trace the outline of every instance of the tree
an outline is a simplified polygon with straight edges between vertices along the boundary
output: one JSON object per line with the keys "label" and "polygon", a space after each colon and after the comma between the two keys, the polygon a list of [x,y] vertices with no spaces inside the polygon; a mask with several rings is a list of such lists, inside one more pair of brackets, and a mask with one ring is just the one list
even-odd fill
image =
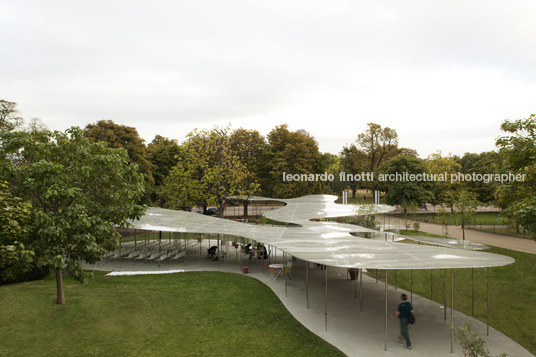
{"label": "tree", "polygon": [[325,190],[326,184],[318,180],[304,181],[283,181],[283,173],[292,174],[322,174],[327,169],[323,165],[322,154],[319,152],[318,145],[315,139],[302,131],[297,131],[293,132],[288,129],[288,125],[284,124],[273,129],[268,135],[268,141],[267,162],[270,166],[268,186],[266,192],[267,196],[284,198],[297,197],[309,194],[320,193]]}
{"label": "tree", "polygon": [[[474,173],[483,175],[488,174],[494,174],[499,172],[502,160],[502,155],[494,151],[487,152],[483,152],[478,154],[474,153],[466,153],[461,157],[455,159],[461,166],[461,172],[465,174],[470,174]],[[497,189],[497,184],[493,181],[490,182],[474,181],[465,182],[465,186],[472,192],[476,193],[476,199],[483,204],[492,204],[495,200],[495,193]]]}
{"label": "tree", "polygon": [[57,304],[65,303],[63,288],[63,269],[67,270],[75,279],[82,281],[84,277],[80,262],[85,261],[92,264],[100,260],[105,252],[117,247],[119,235],[113,226],[124,226],[128,219],[135,219],[143,213],[145,207],[137,204],[144,192],[142,175],[138,173],[137,165],[129,163],[128,156],[123,148],[110,148],[101,142],[90,143],[80,128],[74,127],[64,132],[55,131],[25,132],[17,132],[5,133],[0,136],[2,144],[0,152],[0,175],[8,181],[12,193],[30,203],[32,212],[32,219],[29,223],[30,240],[26,248],[32,250],[35,254],[38,266],[48,265],[56,271],[57,293]]}
{"label": "tree", "polygon": [[371,182],[349,182],[354,199],[358,186],[375,190],[385,189],[385,185],[376,179],[379,171],[381,164],[394,157],[400,154],[417,157],[417,153],[413,150],[405,148],[398,148],[398,136],[396,130],[388,127],[382,128],[381,125],[374,123],[368,123],[366,130],[358,135],[355,143],[344,147],[340,154],[341,158],[342,169],[347,172],[354,174],[364,172],[372,172],[375,179]]}
{"label": "tree", "polygon": [[[268,186],[269,178],[269,167],[267,163],[267,146],[266,139],[256,130],[250,130],[242,128],[238,128],[231,133],[230,138],[230,143],[231,149],[235,153],[245,166],[249,173],[246,179],[247,183],[259,183],[261,191]],[[243,199],[239,198],[233,200],[234,203],[243,205],[244,209],[243,216],[247,218],[248,212],[248,197],[244,197]]]}
{"label": "tree", "polygon": [[479,203],[476,199],[475,194],[470,192],[467,190],[461,190],[454,204],[454,206],[460,219],[462,230],[463,240],[465,240],[465,225],[470,222],[475,213]]}
{"label": "tree", "polygon": [[501,130],[506,134],[497,139],[496,144],[499,149],[499,153],[503,156],[501,171],[504,173],[509,173],[523,175],[524,180],[508,182],[499,185],[496,194],[499,205],[503,208],[502,215],[509,225],[516,226],[521,225],[530,233],[536,237],[536,115],[532,114],[529,118],[512,121],[506,119],[501,126]]}
{"label": "tree", "polygon": [[109,147],[116,148],[125,148],[128,154],[129,161],[136,164],[141,172],[146,176],[147,187],[153,186],[154,182],[152,171],[153,168],[151,162],[147,160],[146,153],[146,147],[144,141],[139,135],[136,128],[117,124],[110,120],[101,120],[94,124],[88,124],[84,130],[84,135],[94,142],[102,141],[107,143]]}
{"label": "tree", "polygon": [[[367,156],[364,151],[358,149],[355,144],[349,144],[351,145],[344,146],[340,154],[341,170],[347,173],[356,174],[368,171],[365,167],[367,160]],[[352,198],[355,198],[358,187],[363,185],[363,183],[356,181],[349,181],[348,184],[352,192]]]}
{"label": "tree", "polygon": [[451,154],[447,156],[442,156],[441,150],[437,152],[429,155],[426,160],[426,165],[430,174],[447,174],[447,177],[445,181],[438,181],[434,188],[434,196],[432,202],[435,206],[435,204],[445,205],[451,209],[451,214],[454,210],[454,204],[459,192],[465,185],[463,182],[451,182],[450,177],[460,171],[461,166]]}
{"label": "tree", "polygon": [[[393,205],[400,205],[403,207],[405,216],[407,213],[407,209],[412,205],[422,206],[433,198],[432,190],[435,184],[433,181],[417,180],[384,180],[389,182],[387,183],[388,190],[385,196],[387,203]],[[419,174],[427,173],[427,169],[422,160],[414,157],[403,155],[399,155],[383,163],[379,168],[381,175],[382,173],[386,179],[398,173]]]}
{"label": "tree", "polygon": [[0,280],[6,280],[13,279],[17,274],[29,270],[34,257],[34,252],[26,248],[27,241],[29,236],[28,227],[30,215],[30,205],[19,198],[12,196],[5,181],[0,181]]}
{"label": "tree", "polygon": [[326,173],[333,175],[334,179],[333,181],[328,181],[326,185],[326,189],[331,190],[331,193],[339,194],[347,187],[346,183],[341,181],[339,177],[341,170],[341,162],[340,158],[336,155],[329,153],[323,153],[321,158],[321,162],[320,166],[325,168]]}
{"label": "tree", "polygon": [[147,159],[152,165],[153,169],[154,187],[151,188],[151,202],[160,206],[165,206],[167,200],[166,199],[163,188],[165,180],[172,168],[177,165],[179,159],[177,157],[180,153],[180,148],[176,140],[169,139],[158,135],[156,135],[152,142],[147,145]]}
{"label": "tree", "polygon": [[0,133],[12,131],[16,129],[22,125],[23,121],[22,117],[18,116],[18,111],[16,107],[17,103],[4,100],[0,100]]}
{"label": "tree", "polygon": [[449,215],[448,208],[443,205],[441,205],[438,210],[437,213],[437,217],[442,227],[442,231],[444,232],[444,236],[448,238],[449,230],[448,232]]}
{"label": "tree", "polygon": [[211,130],[194,131],[188,134],[187,139],[181,146],[178,163],[171,171],[166,181],[166,190],[171,206],[177,207],[185,204],[202,206],[205,212],[208,205],[220,208],[218,214],[222,217],[230,196],[248,196],[254,194],[258,189],[258,183],[248,181],[249,173],[246,167],[231,148],[229,134],[230,128],[215,128]]}

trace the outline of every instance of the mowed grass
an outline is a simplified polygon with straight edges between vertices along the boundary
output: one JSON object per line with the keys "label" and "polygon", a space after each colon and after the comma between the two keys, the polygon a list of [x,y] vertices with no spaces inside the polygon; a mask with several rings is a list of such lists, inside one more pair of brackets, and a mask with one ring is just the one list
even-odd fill
{"label": "mowed grass", "polygon": [[[501,220],[498,212],[476,212],[471,219],[470,225],[504,225],[505,223]],[[441,224],[441,217],[436,213],[422,213],[414,214],[408,213],[408,220],[417,220],[417,221]],[[455,213],[450,215],[450,213],[446,215],[447,225],[460,225],[461,221],[459,215]],[[405,217],[401,214],[393,215],[394,216],[402,219]]]}
{"label": "mowed grass", "polygon": [[[490,325],[512,338],[526,348],[532,353],[536,355],[536,255],[496,247],[492,247],[488,252],[510,256],[517,261],[509,266],[490,268]],[[443,303],[444,299],[444,284],[445,274],[444,270],[413,270],[413,293]],[[471,316],[472,312],[472,269],[454,269],[454,301],[455,309]],[[486,268],[474,269],[474,317],[486,323],[487,300]],[[398,270],[396,274],[397,286],[410,291],[411,280],[409,271]],[[447,281],[447,305],[451,306],[451,293],[450,286],[451,272],[449,268],[446,275]],[[395,281],[395,271],[388,271],[388,282],[393,285]],[[378,274],[380,280],[384,281],[385,270],[379,270]],[[375,278],[376,270],[369,270],[369,275]]]}
{"label": "mowed grass", "polygon": [[0,287],[0,355],[7,356],[256,356],[343,356],[341,352],[310,332],[293,318],[273,292],[265,285],[254,279],[238,275],[214,272],[135,276],[105,277],[103,272],[95,272],[95,279],[84,285],[65,278],[66,305],[60,306],[54,304],[55,281],[52,277],[39,281],[28,282]]}

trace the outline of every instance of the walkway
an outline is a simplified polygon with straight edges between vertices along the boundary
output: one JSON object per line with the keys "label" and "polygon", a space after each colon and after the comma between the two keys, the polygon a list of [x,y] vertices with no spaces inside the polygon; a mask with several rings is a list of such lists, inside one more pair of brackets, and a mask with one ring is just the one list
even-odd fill
{"label": "walkway", "polygon": [[[492,233],[466,229],[465,234],[467,240],[478,242],[485,244],[518,251],[536,254],[536,240],[527,238],[521,238]],[[433,234],[443,235],[443,228],[441,225],[430,223],[419,222],[421,231]],[[403,229],[404,225],[404,220],[397,217],[387,216],[386,219],[386,229]],[[463,232],[460,226],[448,226],[448,236],[453,238],[462,239]],[[413,220],[409,222],[413,225]]]}
{"label": "walkway", "polygon": [[[288,281],[288,297],[285,296],[285,281],[281,279],[274,280],[264,269],[263,263],[257,261],[249,264],[249,277],[255,278],[269,286],[280,299],[293,316],[310,330],[338,348],[349,356],[454,356],[450,352],[450,331],[443,319],[444,313],[441,305],[413,294],[413,303],[416,313],[417,323],[409,329],[414,347],[412,351],[405,350],[395,339],[399,330],[398,320],[388,318],[388,330],[387,351],[384,353],[384,316],[385,312],[384,297],[384,285],[365,275],[363,279],[363,311],[360,313],[359,294],[359,283],[346,279],[346,269],[328,268],[328,331],[325,331],[323,271],[310,267],[309,272],[309,309],[306,308],[305,277],[305,262],[295,260],[292,274],[294,279]],[[219,263],[189,256],[187,264],[163,262],[160,267],[155,263],[120,261],[100,263],[94,269],[109,271],[161,270],[184,269],[188,271],[221,271],[235,273],[240,273],[240,264],[234,260]],[[454,318],[456,327],[465,322],[471,322],[475,331],[487,340],[492,356],[505,352],[512,356],[533,356],[527,350],[503,334],[490,327],[490,336],[486,338],[486,325],[455,310]],[[389,312],[395,310],[403,290],[388,286]],[[455,356],[462,355],[460,347],[455,344]],[[447,321],[450,321],[450,310],[448,310]]]}

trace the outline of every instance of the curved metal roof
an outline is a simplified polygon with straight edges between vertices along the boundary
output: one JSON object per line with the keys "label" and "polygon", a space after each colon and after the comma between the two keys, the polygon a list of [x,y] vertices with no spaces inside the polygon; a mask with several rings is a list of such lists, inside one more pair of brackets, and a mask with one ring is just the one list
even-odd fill
{"label": "curved metal roof", "polygon": [[388,269],[432,269],[455,268],[473,268],[503,266],[516,262],[509,256],[473,251],[472,245],[454,244],[449,245],[446,239],[444,244],[451,247],[444,247],[401,243],[357,237],[349,233],[381,233],[381,232],[356,225],[331,222],[317,221],[318,219],[379,213],[384,213],[394,210],[392,206],[380,205],[347,205],[335,204],[336,196],[328,195],[312,195],[291,199],[272,199],[261,197],[254,197],[249,200],[272,200],[285,202],[286,206],[264,213],[265,217],[278,221],[298,224],[294,227],[254,225],[189,212],[169,210],[158,208],[149,208],[144,216],[131,223],[134,229],[198,233],[211,233],[240,236],[274,246],[281,250],[298,258],[319,264],[349,268]]}

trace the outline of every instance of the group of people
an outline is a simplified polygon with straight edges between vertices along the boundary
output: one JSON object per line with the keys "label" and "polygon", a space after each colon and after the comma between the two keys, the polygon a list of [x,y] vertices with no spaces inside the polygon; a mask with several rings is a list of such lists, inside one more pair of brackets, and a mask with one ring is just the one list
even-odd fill
{"label": "group of people", "polygon": [[244,251],[247,256],[248,254],[250,260],[256,255],[252,253],[260,252],[260,254],[256,256],[259,260],[264,259],[264,260],[268,259],[268,253],[266,247],[260,243],[257,244],[256,249],[257,250],[253,251],[252,245],[253,244],[249,243],[244,247]]}

